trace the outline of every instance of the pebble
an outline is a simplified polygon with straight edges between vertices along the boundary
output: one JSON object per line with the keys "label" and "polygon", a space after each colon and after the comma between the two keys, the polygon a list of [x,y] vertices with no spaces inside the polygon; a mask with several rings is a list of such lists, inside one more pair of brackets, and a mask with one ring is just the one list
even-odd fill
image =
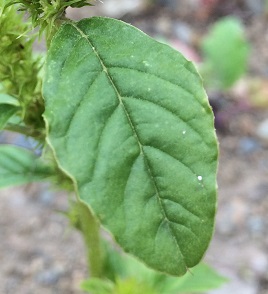
{"label": "pebble", "polygon": [[268,258],[266,254],[264,252],[256,251],[254,254],[253,258],[251,258],[250,263],[251,263],[251,267],[254,272],[260,276],[260,275],[264,275],[267,273],[268,269]]}
{"label": "pebble", "polygon": [[50,188],[48,188],[44,190],[42,189],[38,195],[40,202],[46,206],[48,206],[52,205],[55,198],[54,196],[56,196],[48,189]]}
{"label": "pebble", "polygon": [[39,272],[36,277],[36,280],[40,285],[47,286],[55,285],[63,275],[64,273],[64,269],[61,267],[56,267],[49,269]]}
{"label": "pebble", "polygon": [[265,11],[265,7],[263,6],[265,6],[264,2],[266,1],[260,0],[253,0],[255,1],[249,0],[245,0],[246,5],[251,12],[258,15],[264,14],[262,13]]}
{"label": "pebble", "polygon": [[255,235],[259,235],[264,233],[266,228],[265,223],[263,218],[259,216],[251,216],[253,217],[249,217],[247,221],[247,225],[250,232],[251,232]]}
{"label": "pebble", "polygon": [[229,293],[234,294],[257,294],[256,287],[253,285],[247,284],[241,281],[233,281],[228,283],[227,284],[227,285],[217,290],[214,290],[207,293],[210,294],[225,294]]}
{"label": "pebble", "polygon": [[256,134],[261,138],[268,141],[268,119],[266,119],[262,121],[257,127]]}
{"label": "pebble", "polygon": [[107,15],[114,17],[120,17],[129,12],[133,12],[134,10],[137,14],[142,9],[145,1],[141,0],[134,0],[136,1],[130,0],[109,0],[105,1],[105,4],[98,4],[101,5],[102,12]]}
{"label": "pebble", "polygon": [[173,29],[176,36],[179,40],[185,43],[189,44],[192,42],[193,38],[193,31],[187,23],[179,21],[176,21],[173,25]]}
{"label": "pebble", "polygon": [[239,152],[242,154],[248,154],[253,153],[260,150],[261,148],[260,144],[259,143],[256,139],[249,137],[244,137],[240,139],[239,144]]}

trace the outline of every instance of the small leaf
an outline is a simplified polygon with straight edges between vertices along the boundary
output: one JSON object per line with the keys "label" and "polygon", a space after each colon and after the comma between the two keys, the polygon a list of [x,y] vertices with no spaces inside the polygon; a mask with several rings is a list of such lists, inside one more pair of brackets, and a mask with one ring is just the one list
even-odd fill
{"label": "small leaf", "polygon": [[2,93],[0,93],[0,104],[7,104],[15,106],[19,106],[19,103],[17,99],[9,95]]}
{"label": "small leaf", "polygon": [[213,268],[203,263],[201,263],[195,267],[183,277],[171,277],[152,270],[147,267],[136,259],[129,255],[125,254],[121,254],[112,248],[112,246],[106,242],[104,247],[106,252],[105,266],[104,276],[114,281],[117,279],[135,279],[139,283],[146,285],[150,288],[155,290],[157,293],[166,294],[189,293],[199,293],[219,288],[220,287],[227,282],[227,279],[218,274]]}
{"label": "small leaf", "polygon": [[80,285],[81,290],[88,292],[92,294],[113,294],[115,285],[110,281],[108,280],[96,278],[91,278],[88,280],[83,281]]}
{"label": "small leaf", "polygon": [[206,82],[210,85],[222,88],[226,88],[230,87],[246,72],[249,53],[249,44],[245,37],[242,25],[237,18],[230,17],[226,17],[217,22],[212,28],[207,37],[203,40],[202,47],[205,58],[204,71],[207,71],[208,79]]}
{"label": "small leaf", "polygon": [[150,294],[160,294],[160,293],[149,287],[146,283],[142,283],[138,281],[134,278],[130,278],[128,279],[118,279],[116,282],[114,292],[111,294],[139,294],[143,293]]}
{"label": "small leaf", "polygon": [[18,101],[14,98],[6,94],[0,94],[0,130],[4,128],[9,119],[19,110],[19,105]]}
{"label": "small leaf", "polygon": [[31,182],[41,181],[46,179],[52,175],[52,170],[41,161],[39,157],[36,156],[31,152],[29,150],[14,146],[8,145],[0,145],[0,188],[17,185],[25,184]]}
{"label": "small leaf", "polygon": [[199,77],[193,65],[175,50],[150,38],[134,27],[113,19],[96,17],[75,23],[64,24],[52,41],[48,55],[46,74],[43,91],[46,106],[45,117],[48,133],[48,142],[55,154],[61,168],[73,179],[81,199],[91,207],[105,227],[111,231],[119,244],[128,252],[133,254],[155,269],[174,275],[181,275],[199,262],[207,248],[213,232],[216,201],[216,175],[218,151],[213,122],[213,115]]}
{"label": "small leaf", "polygon": [[214,269],[207,265],[203,263],[201,263],[191,270],[191,272],[186,274],[185,276],[178,279],[171,277],[166,277],[166,279],[163,283],[164,288],[162,293],[176,294],[179,293],[201,293],[216,289],[224,285],[228,280],[228,279],[224,277],[217,273]]}

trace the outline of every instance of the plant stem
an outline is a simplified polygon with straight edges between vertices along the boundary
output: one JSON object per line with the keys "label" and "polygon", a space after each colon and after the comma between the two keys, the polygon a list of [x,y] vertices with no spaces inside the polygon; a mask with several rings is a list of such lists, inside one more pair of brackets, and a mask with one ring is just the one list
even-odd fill
{"label": "plant stem", "polygon": [[98,221],[87,206],[83,202],[79,201],[78,203],[78,210],[79,218],[81,229],[84,239],[87,251],[87,258],[89,270],[91,274],[91,277],[102,277],[103,260],[103,256],[101,247],[100,230],[100,225]]}
{"label": "plant stem", "polygon": [[48,50],[50,46],[50,44],[52,39],[59,29],[60,27],[63,23],[68,21],[69,19],[65,17],[65,12],[61,17],[55,20],[52,27],[51,26],[51,30],[46,32],[46,43]]}

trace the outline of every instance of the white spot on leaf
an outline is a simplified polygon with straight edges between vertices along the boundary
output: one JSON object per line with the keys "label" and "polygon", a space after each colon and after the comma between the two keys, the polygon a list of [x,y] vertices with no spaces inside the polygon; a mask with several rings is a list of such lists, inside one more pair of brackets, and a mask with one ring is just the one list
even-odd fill
{"label": "white spot on leaf", "polygon": [[143,63],[147,68],[149,65],[150,64],[146,61],[143,61]]}

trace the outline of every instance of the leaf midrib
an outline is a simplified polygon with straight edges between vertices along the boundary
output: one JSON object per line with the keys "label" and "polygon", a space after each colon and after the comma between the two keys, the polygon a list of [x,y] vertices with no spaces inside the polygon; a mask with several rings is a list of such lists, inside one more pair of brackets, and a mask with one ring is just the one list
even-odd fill
{"label": "leaf midrib", "polygon": [[136,137],[137,142],[139,146],[140,152],[144,159],[144,162],[147,168],[147,171],[151,179],[155,189],[159,205],[161,210],[164,217],[164,218],[161,223],[162,223],[167,220],[168,225],[171,235],[184,262],[185,267],[186,271],[188,268],[180,247],[180,246],[173,229],[171,225],[173,222],[168,219],[166,212],[162,203],[162,200],[160,196],[160,192],[152,172],[152,168],[151,168],[147,158],[143,149],[143,146],[133,123],[129,114],[123,102],[122,97],[119,92],[110,75],[108,69],[104,63],[101,57],[97,51],[95,45],[94,47],[92,41],[89,40],[89,36],[85,34],[82,30],[73,23],[70,24],[78,31],[78,32],[81,36],[81,37],[86,39],[92,50],[98,59],[103,69],[103,70],[106,74],[115,92],[120,104],[122,107],[131,127],[134,137]]}

